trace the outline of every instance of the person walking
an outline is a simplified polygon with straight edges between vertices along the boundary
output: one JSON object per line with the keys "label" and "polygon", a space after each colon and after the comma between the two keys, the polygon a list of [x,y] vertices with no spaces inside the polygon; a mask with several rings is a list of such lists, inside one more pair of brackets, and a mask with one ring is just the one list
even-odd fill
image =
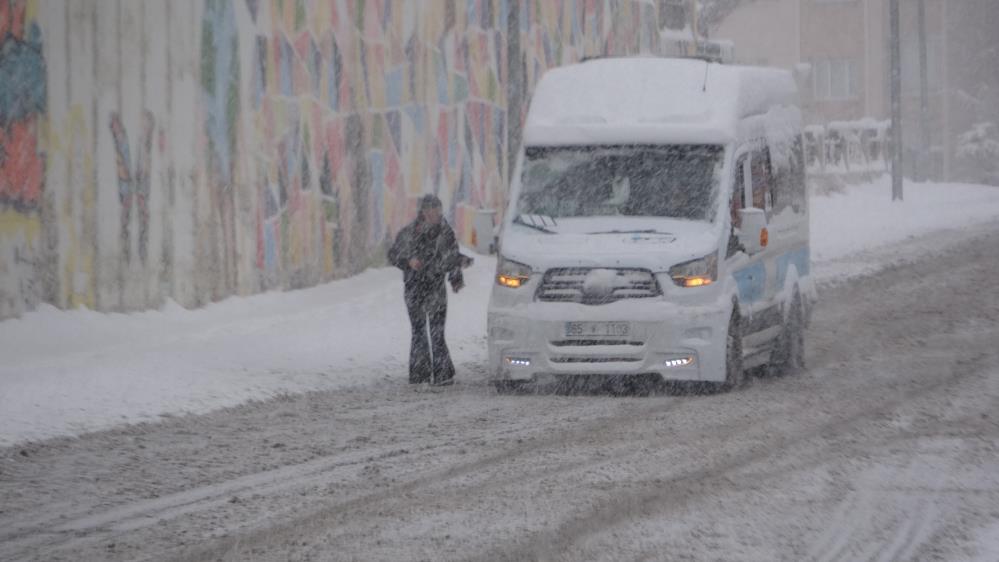
{"label": "person walking", "polygon": [[403,271],[405,300],[412,330],[409,364],[409,383],[414,384],[428,382],[435,385],[452,385],[455,371],[445,340],[445,327],[447,304],[445,277],[456,294],[464,285],[462,268],[471,264],[472,259],[460,253],[454,232],[443,218],[441,200],[433,195],[425,195],[420,199],[418,217],[399,232],[388,253],[389,262]]}

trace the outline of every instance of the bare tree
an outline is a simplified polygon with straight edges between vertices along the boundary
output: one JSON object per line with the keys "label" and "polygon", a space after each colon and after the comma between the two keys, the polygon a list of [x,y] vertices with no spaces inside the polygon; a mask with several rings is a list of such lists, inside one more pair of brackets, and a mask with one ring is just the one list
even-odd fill
{"label": "bare tree", "polygon": [[726,17],[739,6],[750,3],[756,0],[697,0],[698,8],[698,20],[699,28],[702,33],[707,33],[716,28],[721,22]]}

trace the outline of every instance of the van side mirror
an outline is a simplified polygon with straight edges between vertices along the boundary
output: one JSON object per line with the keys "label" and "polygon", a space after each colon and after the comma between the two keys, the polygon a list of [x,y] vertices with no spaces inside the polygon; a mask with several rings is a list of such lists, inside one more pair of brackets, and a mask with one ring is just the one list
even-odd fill
{"label": "van side mirror", "polygon": [[747,253],[751,255],[758,253],[764,249],[768,243],[768,235],[766,214],[764,210],[757,208],[745,208],[738,211],[741,222],[741,226],[738,237],[741,245],[745,248]]}

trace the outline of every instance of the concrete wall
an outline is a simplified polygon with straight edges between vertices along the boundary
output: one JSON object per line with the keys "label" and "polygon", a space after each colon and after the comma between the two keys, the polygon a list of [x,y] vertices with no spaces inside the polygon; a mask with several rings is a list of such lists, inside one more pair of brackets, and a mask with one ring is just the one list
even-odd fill
{"label": "concrete wall", "polygon": [[[413,216],[417,196],[437,192],[460,236],[468,243],[475,210],[504,204],[510,125],[523,116],[524,106],[507,104],[511,90],[525,101],[538,76],[550,67],[575,61],[587,54],[659,52],[656,3],[637,0],[67,0],[0,0],[0,318],[16,315],[43,302],[65,308],[84,306],[100,310],[132,310],[158,306],[168,298],[193,307],[231,295],[308,286],[358,272],[382,259],[386,241]],[[509,54],[509,23],[517,24],[516,61]],[[511,64],[516,64],[524,84],[510,84]]]}

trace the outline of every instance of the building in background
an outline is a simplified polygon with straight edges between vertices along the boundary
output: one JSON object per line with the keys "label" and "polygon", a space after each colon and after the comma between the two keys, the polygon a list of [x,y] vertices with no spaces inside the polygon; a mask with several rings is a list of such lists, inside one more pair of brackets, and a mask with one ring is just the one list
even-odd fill
{"label": "building in background", "polygon": [[[845,122],[884,123],[889,117],[889,37],[888,0],[751,0],[734,9],[708,34],[715,39],[728,39],[734,43],[734,59],[740,63],[778,66],[798,71],[807,122],[812,125],[841,125]],[[901,1],[901,25],[903,129],[908,174],[917,177],[976,180],[973,173],[962,166],[957,139],[976,124],[995,122],[999,126],[999,64],[999,2],[988,0],[925,0],[928,98],[925,119],[922,109],[918,1]]]}
{"label": "building in background", "polygon": [[734,59],[737,63],[793,69],[801,60],[800,45],[800,5],[798,0],[759,0],[736,8],[721,20],[720,25],[708,31],[711,37],[729,40],[734,44]]}

